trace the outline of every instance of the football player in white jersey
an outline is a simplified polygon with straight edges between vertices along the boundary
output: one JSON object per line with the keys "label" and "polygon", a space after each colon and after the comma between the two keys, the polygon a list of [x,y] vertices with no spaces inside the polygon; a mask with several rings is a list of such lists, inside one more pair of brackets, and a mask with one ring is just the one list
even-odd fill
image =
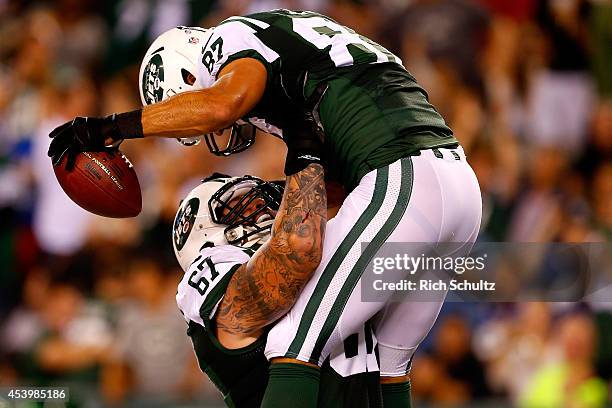
{"label": "football player in white jersey", "polygon": [[[324,224],[325,190],[316,171],[310,167],[289,178],[286,193],[281,204],[282,186],[249,176],[233,177],[215,174],[204,181],[183,200],[175,218],[173,229],[173,245],[176,256],[185,273],[178,287],[176,298],[180,310],[188,324],[188,331],[200,366],[222,393],[228,406],[243,408],[260,407],[267,383],[269,363],[264,354],[269,324],[292,304],[316,260],[311,260],[313,247],[320,247],[323,230],[318,224]],[[378,366],[375,355],[376,340],[369,325],[365,325],[353,334],[352,340],[344,343],[333,352],[323,365],[317,403],[322,407],[381,407]],[[311,375],[318,377],[320,370],[310,367]],[[306,222],[300,219],[306,213],[310,213]]]}
{"label": "football player in white jersey", "polygon": [[[369,262],[385,242],[459,243],[468,248],[477,236],[481,215],[481,200],[478,182],[456,138],[427,98],[427,94],[392,52],[321,14],[276,10],[247,16],[231,17],[212,29],[179,27],[161,35],[148,51],[141,67],[141,94],[145,108],[102,118],[76,118],[53,131],[49,154],[56,165],[67,154],[69,167],[79,151],[102,149],[123,139],[155,136],[191,139],[203,134],[211,152],[220,156],[239,152],[254,143],[254,135],[237,125],[248,123],[283,138],[287,145],[286,174],[294,174],[296,168],[319,159],[324,151],[326,175],[342,183],[349,194],[327,232],[321,265],[290,312],[269,332],[266,354],[269,359],[289,359],[319,365],[358,327],[370,319],[388,330],[378,330],[381,376],[407,384],[408,363],[425,329],[414,332],[408,324],[400,324],[402,317],[419,316],[421,326],[428,329],[435,321],[442,299],[429,303],[406,303],[393,307],[384,302],[362,302],[360,281]],[[293,137],[289,127],[305,113],[318,129],[325,148],[321,149],[309,138]],[[278,375],[270,380],[268,402],[293,400],[293,388]],[[226,147],[219,147],[212,132],[230,127],[234,129]]]}

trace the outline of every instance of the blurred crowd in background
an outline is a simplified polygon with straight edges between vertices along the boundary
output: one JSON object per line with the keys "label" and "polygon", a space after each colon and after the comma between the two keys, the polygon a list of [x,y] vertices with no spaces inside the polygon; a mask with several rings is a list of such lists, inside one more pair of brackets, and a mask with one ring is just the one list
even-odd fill
{"label": "blurred crowd in background", "polygon": [[[49,130],[75,116],[102,115],[138,108],[138,69],[143,52],[158,34],[177,25],[212,26],[228,16],[278,8],[317,10],[386,46],[402,58],[461,141],[480,182],[484,203],[481,241],[546,242],[608,242],[612,232],[612,4],[607,0],[214,0],[72,0],[38,1],[0,0],[0,385],[70,385],[75,406],[144,406],[188,404],[219,404],[219,395],[196,366],[184,323],[173,300],[182,272],[174,259],[169,233],[179,200],[206,175],[218,170],[232,175],[253,174],[268,180],[282,176],[284,143],[261,133],[254,147],[238,156],[220,159],[209,154],[205,146],[185,147],[172,140],[126,141],[121,148],[135,165],[143,192],[144,212],[135,219],[105,219],[85,212],[70,201],[57,184],[47,153]],[[531,303],[447,304],[430,336],[416,354],[412,373],[414,398],[424,406],[518,406],[528,408],[578,408],[605,407],[612,378],[612,303]]]}

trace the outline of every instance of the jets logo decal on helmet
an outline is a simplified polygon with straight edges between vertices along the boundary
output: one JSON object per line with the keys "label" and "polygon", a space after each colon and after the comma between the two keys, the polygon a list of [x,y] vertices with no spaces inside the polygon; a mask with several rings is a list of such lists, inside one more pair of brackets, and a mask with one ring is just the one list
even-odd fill
{"label": "jets logo decal on helmet", "polygon": [[175,220],[173,231],[173,239],[175,247],[178,251],[182,250],[194,225],[196,216],[198,212],[200,201],[198,197],[192,197],[185,205],[180,208]]}
{"label": "jets logo decal on helmet", "polygon": [[164,79],[164,69],[162,57],[159,53],[155,53],[150,59],[144,70],[142,77],[142,96],[146,105],[159,102],[163,99],[164,91],[162,86]]}

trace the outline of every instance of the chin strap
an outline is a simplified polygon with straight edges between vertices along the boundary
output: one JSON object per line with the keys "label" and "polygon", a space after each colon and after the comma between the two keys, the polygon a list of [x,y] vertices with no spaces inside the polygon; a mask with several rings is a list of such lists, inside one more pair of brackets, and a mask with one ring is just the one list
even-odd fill
{"label": "chin strap", "polygon": [[182,138],[176,138],[176,140],[180,143],[185,146],[191,146],[198,145],[201,141],[203,137],[204,136],[194,136],[196,137]]}

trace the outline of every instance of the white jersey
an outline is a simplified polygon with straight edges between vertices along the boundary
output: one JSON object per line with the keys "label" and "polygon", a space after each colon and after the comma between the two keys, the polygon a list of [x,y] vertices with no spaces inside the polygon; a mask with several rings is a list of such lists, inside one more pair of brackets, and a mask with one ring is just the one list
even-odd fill
{"label": "white jersey", "polygon": [[223,298],[228,284],[235,271],[250,259],[250,250],[230,245],[222,245],[203,249],[184,275],[178,286],[176,297],[177,304],[186,321],[192,321],[206,327],[214,315],[219,304]]}
{"label": "white jersey", "polygon": [[[267,369],[267,364],[263,352],[267,335],[264,335],[253,344],[238,350],[232,350],[231,357],[225,354],[227,350],[219,346],[217,341],[210,341],[214,336],[209,329],[212,320],[235,271],[250,259],[254,251],[230,245],[203,248],[183,277],[178,287],[176,298],[178,306],[189,326],[188,333],[192,340],[200,365],[214,371],[218,371],[217,363],[224,361],[224,370],[233,365],[237,356],[248,355],[252,358],[255,352],[261,355],[259,362]],[[375,353],[377,342],[370,325],[366,324],[358,328],[353,336],[330,353],[329,367],[343,378],[364,373],[376,373],[379,369]],[[246,358],[232,371],[237,375],[243,368]],[[227,384],[216,382],[217,386],[226,394]],[[249,373],[244,373],[245,379]],[[333,385],[329,385],[333,391]]]}

